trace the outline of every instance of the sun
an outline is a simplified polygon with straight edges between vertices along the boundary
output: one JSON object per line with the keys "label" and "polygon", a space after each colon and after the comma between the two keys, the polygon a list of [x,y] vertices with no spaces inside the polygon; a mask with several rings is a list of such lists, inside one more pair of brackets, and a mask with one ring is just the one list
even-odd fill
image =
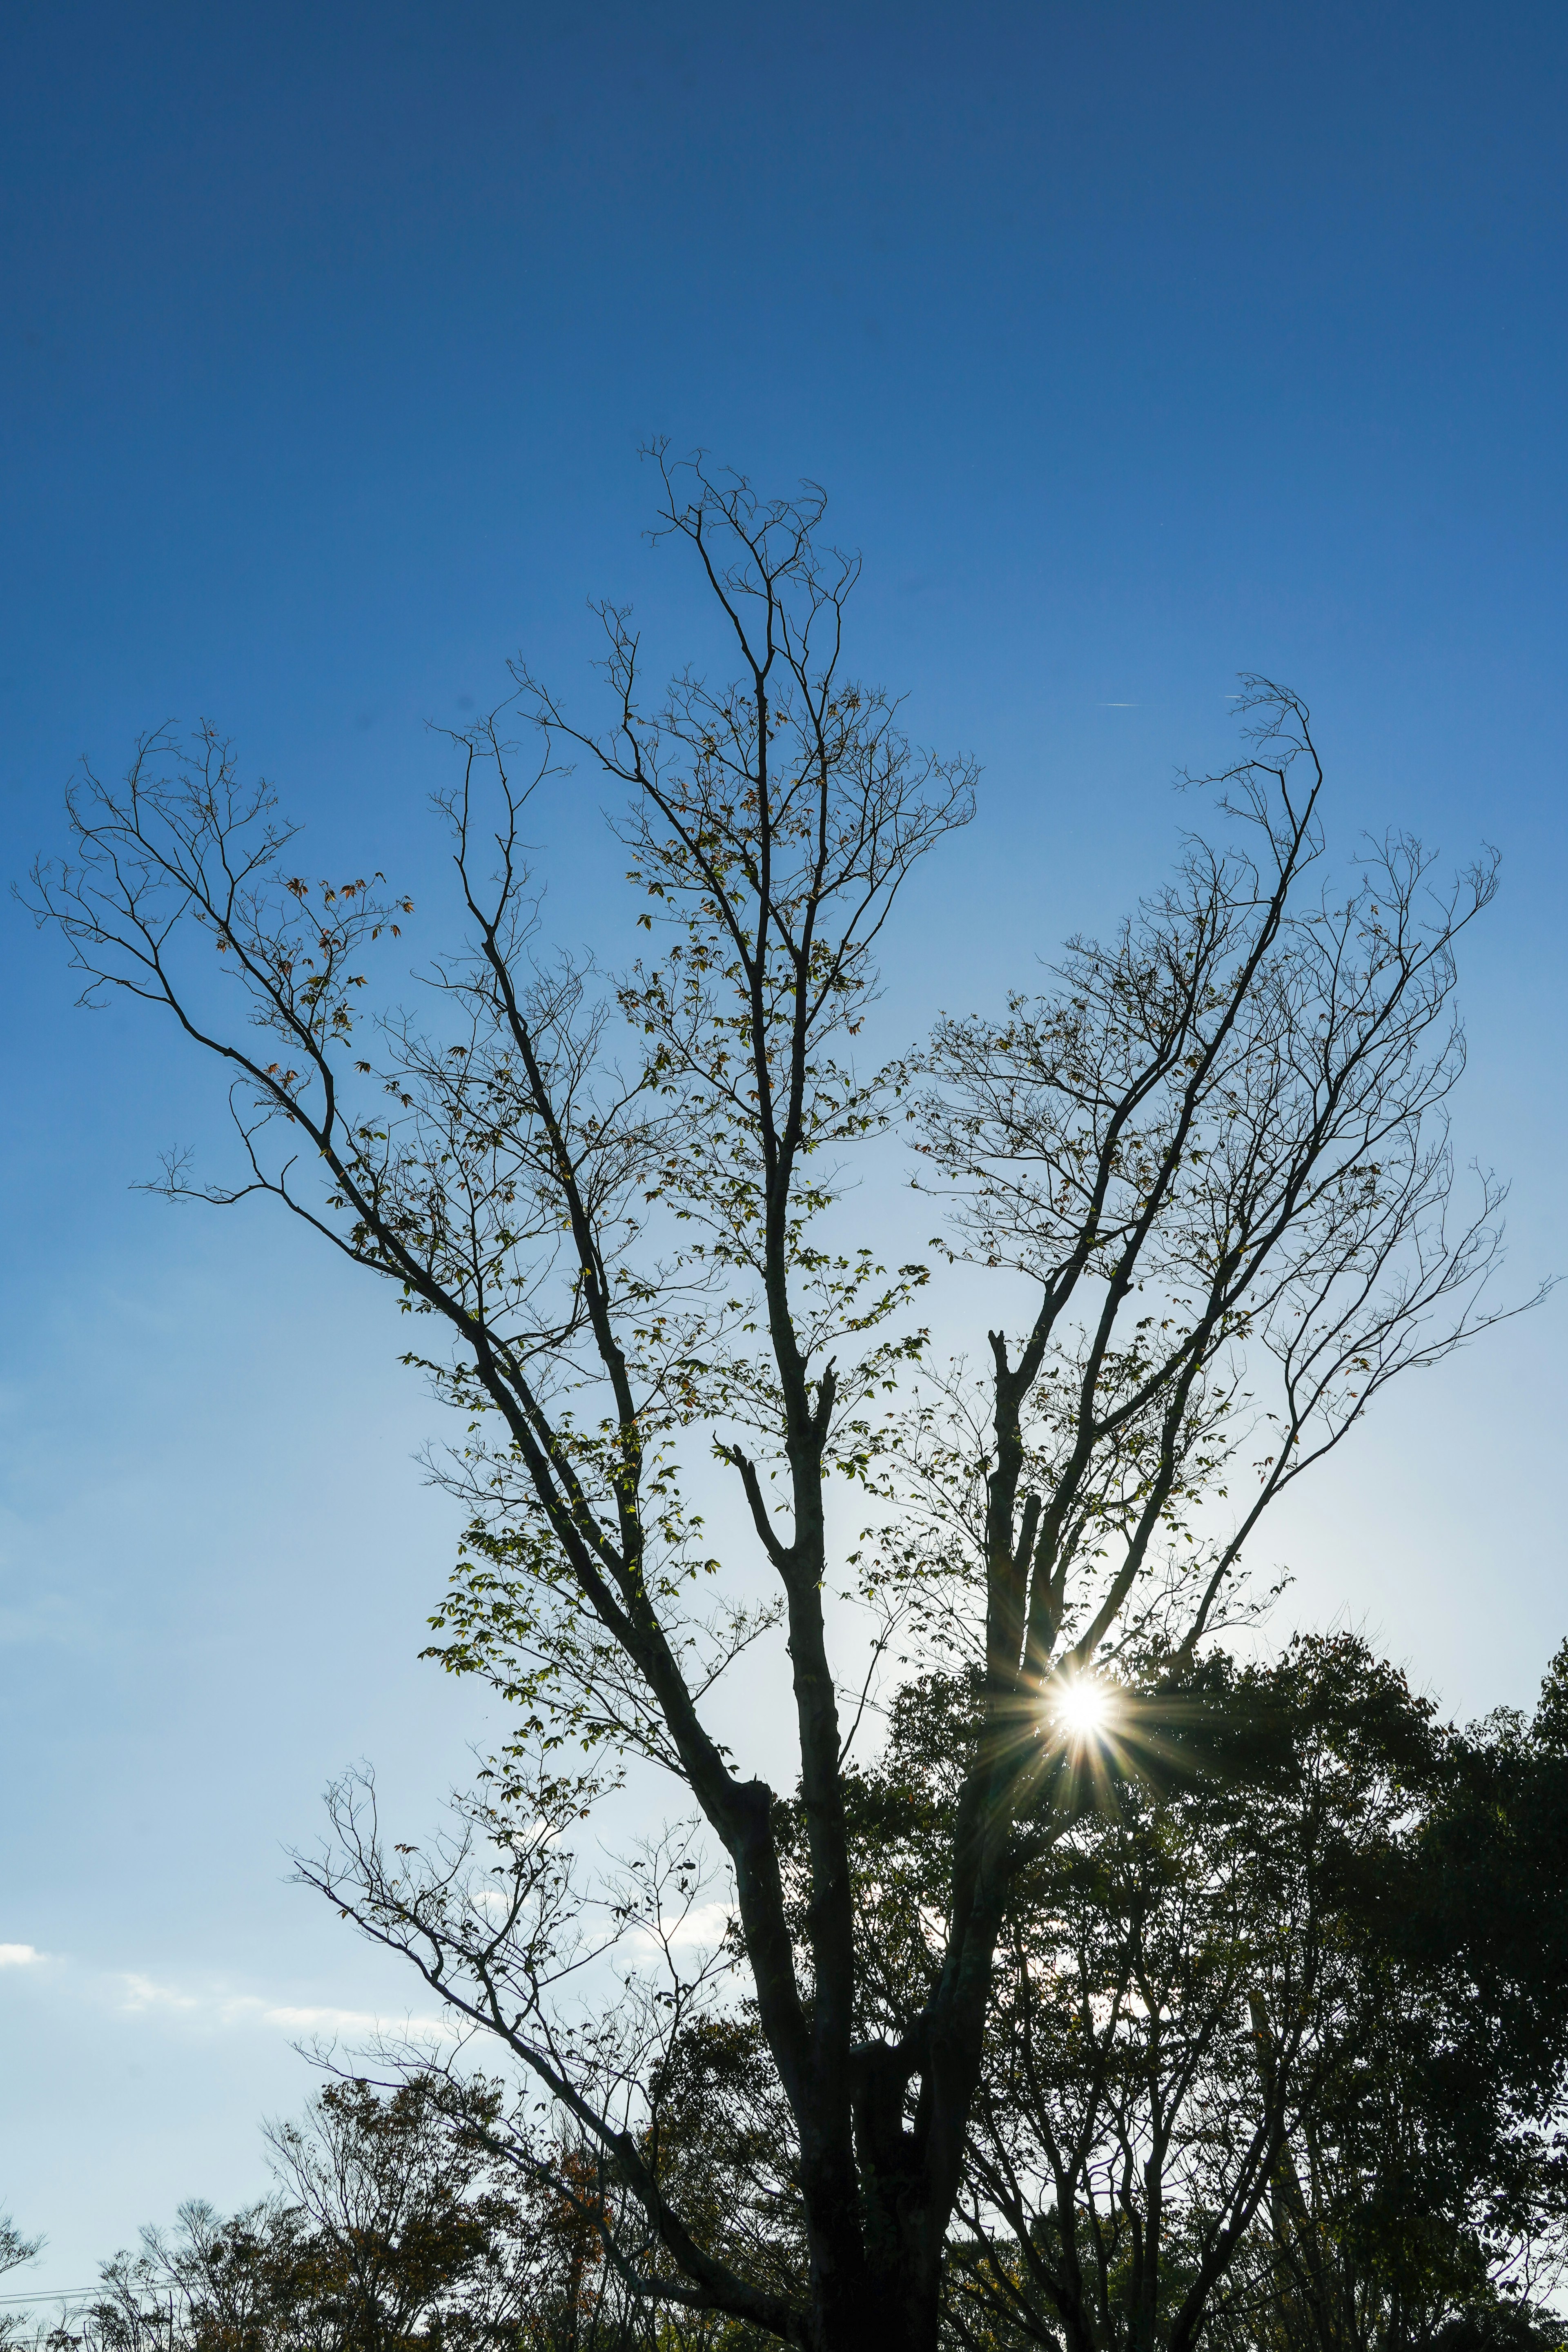
{"label": "sun", "polygon": [[1112,1690],[1093,1674],[1079,1673],[1064,1678],[1051,1695],[1051,1713],[1059,1729],[1072,1741],[1085,1743],[1099,1739],[1110,1729],[1116,1710]]}

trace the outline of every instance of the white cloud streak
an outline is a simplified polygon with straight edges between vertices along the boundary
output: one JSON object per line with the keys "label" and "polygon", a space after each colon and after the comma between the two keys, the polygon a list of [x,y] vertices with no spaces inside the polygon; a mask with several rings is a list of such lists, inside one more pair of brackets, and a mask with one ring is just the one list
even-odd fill
{"label": "white cloud streak", "polygon": [[[459,2039],[455,2023],[444,2018],[408,2015],[394,2020],[369,2010],[328,2003],[291,2002],[252,1992],[237,1992],[219,1988],[195,1990],[132,1970],[85,1969],[56,1956],[50,1977],[69,1979],[71,1998],[108,2008],[127,2020],[146,2019],[187,2025],[194,2031],[261,2030],[296,2036],[343,2037],[358,2041],[394,2039],[432,2042]],[[0,1942],[0,1970],[40,1968],[52,1958],[27,1942]]]}
{"label": "white cloud streak", "polygon": [[394,2033],[426,2040],[453,2039],[452,2024],[440,2018],[406,2016],[395,2022],[372,2011],[324,2004],[290,2004],[273,2001],[261,1995],[193,1991],[130,1971],[119,1975],[121,2012],[133,2016],[154,2014],[188,2019],[195,2025],[228,2029],[253,2026],[292,2033],[326,2033],[374,2038]]}

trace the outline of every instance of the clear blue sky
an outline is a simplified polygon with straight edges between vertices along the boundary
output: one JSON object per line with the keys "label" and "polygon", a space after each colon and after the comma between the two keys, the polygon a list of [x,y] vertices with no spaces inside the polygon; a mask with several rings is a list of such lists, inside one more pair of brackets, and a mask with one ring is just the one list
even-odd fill
{"label": "clear blue sky", "polygon": [[[0,110],[5,270],[0,776],[10,873],[58,839],[58,793],[79,752],[112,768],[149,723],[211,715],[311,823],[321,871],[346,856],[433,887],[431,719],[453,722],[499,692],[512,648],[568,686],[591,651],[583,600],[627,593],[678,650],[685,588],[637,540],[650,504],[636,444],[660,430],[782,483],[819,477],[842,535],[865,550],[861,666],[909,697],[913,730],[985,762],[984,809],[894,955],[890,1018],[991,1000],[1074,924],[1105,922],[1161,873],[1182,816],[1170,773],[1221,757],[1235,672],[1270,670],[1312,701],[1332,771],[1334,829],[1410,824],[1459,856],[1486,836],[1504,853],[1504,898],[1468,961],[1473,1055],[1460,1145],[1512,1174],[1517,1278],[1564,1267],[1564,170],[1568,13],[1541,5],[79,5],[8,8]],[[400,1800],[426,1810],[485,1721],[414,1658],[449,1553],[449,1519],[411,1459],[432,1423],[384,1308],[266,1221],[183,1218],[127,1190],[165,1144],[215,1132],[205,1076],[128,1017],[74,1013],[56,949],[5,919],[4,1592],[0,1594],[0,2201],[53,2242],[28,2284],[67,2284],[185,2194],[233,2202],[260,2186],[254,2118],[309,2088],[289,2037],[313,2015],[388,2007],[403,1991],[284,1881],[283,1843],[310,1836],[327,1774],[370,1754]],[[1275,1539],[1307,1620],[1348,1610],[1462,1712],[1527,1698],[1567,1623],[1560,1516],[1563,1311],[1555,1306],[1394,1402]],[[614,866],[594,845],[589,784],[545,827],[567,935],[609,937]]]}

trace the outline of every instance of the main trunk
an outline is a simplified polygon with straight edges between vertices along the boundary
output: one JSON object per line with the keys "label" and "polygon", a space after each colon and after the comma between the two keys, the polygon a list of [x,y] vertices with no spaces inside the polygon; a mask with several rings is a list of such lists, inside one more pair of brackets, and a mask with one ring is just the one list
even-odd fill
{"label": "main trunk", "polygon": [[950,2200],[932,2193],[923,2135],[906,2128],[904,2096],[910,2072],[909,2054],[890,2045],[862,2045],[852,2053],[854,2152],[847,2198],[813,2196],[827,2183],[802,2166],[812,2245],[811,2352],[933,2352],[938,2339],[942,2255]]}
{"label": "main trunk", "polygon": [[917,2225],[905,2233],[901,2250],[888,2265],[867,2263],[857,2292],[814,2300],[810,2352],[937,2352],[940,2305],[940,2246],[934,2262],[931,2260],[924,2231]]}

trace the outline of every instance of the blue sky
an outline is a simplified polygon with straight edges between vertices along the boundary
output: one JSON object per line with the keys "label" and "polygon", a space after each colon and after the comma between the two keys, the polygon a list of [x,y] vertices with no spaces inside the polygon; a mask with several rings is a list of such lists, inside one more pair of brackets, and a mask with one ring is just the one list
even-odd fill
{"label": "blue sky", "polygon": [[[3,793],[9,874],[59,840],[58,793],[79,754],[113,769],[145,726],[210,715],[309,822],[322,869],[374,861],[438,906],[430,733],[498,696],[511,650],[570,688],[593,650],[584,599],[631,596],[658,646],[682,650],[689,583],[638,540],[652,503],[638,442],[704,443],[769,486],[821,478],[840,535],[865,551],[858,664],[908,698],[912,731],[984,762],[983,811],[892,948],[888,1018],[912,1034],[937,1006],[990,1003],[1071,928],[1108,922],[1162,872],[1184,816],[1171,773],[1222,759],[1236,672],[1271,671],[1312,702],[1330,763],[1335,835],[1408,824],[1458,857],[1485,837],[1503,852],[1504,896],[1466,960],[1473,1052],[1460,1147],[1512,1175],[1516,1279],[1564,1268],[1564,111],[1568,16],[1547,5],[687,6],[103,6],[8,8],[0,95]],[[234,2202],[261,2186],[256,2116],[299,2104],[310,2081],[290,2037],[407,1998],[283,1879],[328,1774],[367,1754],[401,1802],[428,1809],[486,1719],[415,1656],[449,1557],[450,1517],[413,1462],[433,1423],[385,1308],[264,1218],[181,1217],[128,1189],[168,1142],[216,1138],[206,1076],[125,1013],[78,1014],[55,947],[5,916],[5,1360],[0,1370],[0,2202],[52,2242],[27,2286],[82,2284],[98,2257],[192,2193]],[[1568,1623],[1554,1486],[1563,1402],[1560,1303],[1396,1399],[1271,1538],[1306,1622],[1348,1613],[1463,1713],[1527,1699]],[[563,934],[614,942],[616,882],[582,776],[542,827]]]}

